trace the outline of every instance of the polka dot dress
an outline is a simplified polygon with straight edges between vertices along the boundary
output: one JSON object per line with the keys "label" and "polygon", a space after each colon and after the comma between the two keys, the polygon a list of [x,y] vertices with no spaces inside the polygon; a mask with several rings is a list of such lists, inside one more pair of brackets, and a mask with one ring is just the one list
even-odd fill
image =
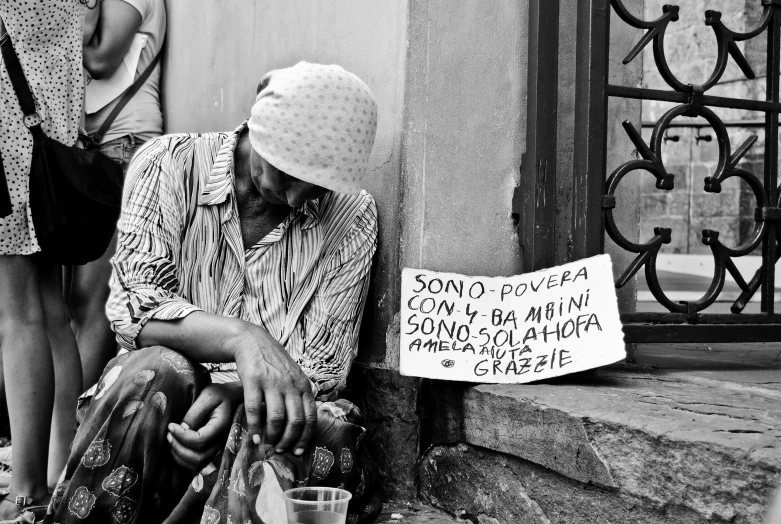
{"label": "polka dot dress", "polygon": [[289,175],[334,191],[349,194],[359,194],[361,189],[360,185],[368,170],[370,155],[376,134],[378,118],[375,98],[365,83],[355,75],[336,65],[324,65],[301,62],[292,67],[270,72],[261,82],[262,89],[256,99],[249,122],[250,138],[253,148],[268,162]]}
{"label": "polka dot dress", "polygon": [[[81,41],[84,15],[87,8],[78,0],[0,0],[0,12],[36,101],[38,111],[43,121],[42,126],[47,135],[69,145],[74,144],[77,138],[83,100]],[[12,214],[0,220],[0,255],[28,255],[40,250],[35,235],[29,203],[28,179],[33,144],[31,135],[22,122],[23,115],[4,64],[0,56],[0,149],[13,208]]]}

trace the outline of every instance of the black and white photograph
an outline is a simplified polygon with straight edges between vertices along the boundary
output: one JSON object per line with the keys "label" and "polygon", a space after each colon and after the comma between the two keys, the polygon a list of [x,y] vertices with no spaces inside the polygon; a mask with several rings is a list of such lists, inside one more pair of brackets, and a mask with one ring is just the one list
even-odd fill
{"label": "black and white photograph", "polygon": [[0,524],[781,524],[781,310],[781,140],[781,0],[0,0]]}

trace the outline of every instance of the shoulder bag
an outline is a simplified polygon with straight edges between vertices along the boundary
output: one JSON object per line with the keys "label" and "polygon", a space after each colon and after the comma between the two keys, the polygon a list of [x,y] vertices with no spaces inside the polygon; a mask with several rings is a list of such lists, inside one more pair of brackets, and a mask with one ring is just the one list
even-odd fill
{"label": "shoulder bag", "polygon": [[41,126],[42,119],[36,110],[33,96],[4,24],[0,18],[0,49],[10,79],[24,115],[23,122],[33,136],[33,150],[29,176],[29,202],[35,230],[42,256],[49,262],[64,265],[85,264],[102,256],[111,241],[120,212],[122,187],[122,167],[101,153],[63,144],[45,134]]}

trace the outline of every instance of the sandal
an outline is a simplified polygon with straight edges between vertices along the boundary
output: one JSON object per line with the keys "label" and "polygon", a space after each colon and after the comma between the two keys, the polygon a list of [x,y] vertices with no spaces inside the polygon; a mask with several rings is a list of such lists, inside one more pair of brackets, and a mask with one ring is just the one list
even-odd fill
{"label": "sandal", "polygon": [[31,512],[36,516],[40,513],[44,515],[51,497],[50,493],[40,499],[36,500],[31,497],[27,497],[13,494],[6,489],[0,491],[0,503],[5,502],[10,502],[16,505],[19,512],[18,516],[8,520],[1,520],[0,524],[8,522],[28,522],[24,518],[26,513]]}

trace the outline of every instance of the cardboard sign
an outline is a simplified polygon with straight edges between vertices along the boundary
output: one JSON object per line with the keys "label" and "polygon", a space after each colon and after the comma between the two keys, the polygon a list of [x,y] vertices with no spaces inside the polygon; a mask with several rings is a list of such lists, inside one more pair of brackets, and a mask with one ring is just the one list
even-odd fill
{"label": "cardboard sign", "polygon": [[609,254],[595,257],[532,273],[508,277],[476,277],[406,268],[402,272],[400,359],[401,375],[448,380],[490,383],[524,383],[590,369],[614,363],[626,357]]}

